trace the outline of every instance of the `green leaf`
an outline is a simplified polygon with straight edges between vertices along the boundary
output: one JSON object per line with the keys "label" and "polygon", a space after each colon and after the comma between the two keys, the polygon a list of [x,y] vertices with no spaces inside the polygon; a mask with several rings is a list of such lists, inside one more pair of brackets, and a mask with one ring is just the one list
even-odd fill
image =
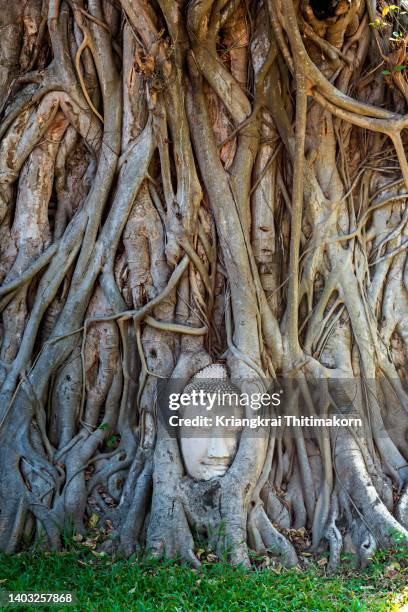
{"label": "green leaf", "polygon": [[108,448],[112,448],[115,444],[117,441],[117,436],[113,435],[111,437],[107,439],[106,444]]}
{"label": "green leaf", "polygon": [[394,11],[398,11],[400,10],[398,6],[396,5],[386,5],[382,10],[382,16],[383,18],[387,16],[389,12]]}
{"label": "green leaf", "polygon": [[405,65],[399,65],[395,67],[394,66],[394,71],[401,71],[407,68],[407,66]]}
{"label": "green leaf", "polygon": [[389,70],[384,70],[380,73],[383,75],[390,75],[391,73],[391,71]]}
{"label": "green leaf", "polygon": [[101,424],[98,429],[103,430],[109,429],[107,428],[109,427],[108,423],[101,423]]}

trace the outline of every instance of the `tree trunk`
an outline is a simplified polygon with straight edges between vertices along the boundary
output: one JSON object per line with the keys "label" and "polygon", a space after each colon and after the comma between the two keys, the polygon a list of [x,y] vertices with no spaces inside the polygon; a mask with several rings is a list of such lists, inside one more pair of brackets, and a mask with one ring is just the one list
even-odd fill
{"label": "tree trunk", "polygon": [[[329,547],[331,567],[337,566],[342,548],[354,550],[364,566],[377,548],[408,541],[408,394],[405,374],[408,355],[408,287],[406,247],[408,243],[408,163],[405,155],[408,93],[405,66],[406,15],[397,7],[381,11],[372,1],[184,0],[35,0],[11,4],[1,0],[0,133],[0,303],[2,312],[0,370],[0,550],[12,552],[38,539],[57,550],[67,529],[85,531],[94,513],[110,535],[104,545],[129,556],[140,545],[157,555],[181,556],[196,565],[196,534],[235,563],[249,564],[249,550],[276,555],[286,566],[298,563],[291,530],[306,529],[314,552]],[[341,407],[341,382],[353,386],[348,402],[367,425],[363,437],[354,428],[272,428],[263,436],[244,430],[235,449],[225,440],[212,442],[226,469],[195,476],[182,440],[168,435],[157,398],[161,380],[200,382],[229,389],[233,383],[243,392],[282,384],[291,415],[330,414]]]}

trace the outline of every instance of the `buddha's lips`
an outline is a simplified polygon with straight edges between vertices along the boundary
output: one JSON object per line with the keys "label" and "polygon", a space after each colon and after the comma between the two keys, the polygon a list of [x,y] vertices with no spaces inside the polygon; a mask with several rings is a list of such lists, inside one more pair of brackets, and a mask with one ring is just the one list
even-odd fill
{"label": "buddha's lips", "polygon": [[218,460],[214,461],[204,460],[200,462],[201,464],[207,467],[210,467],[215,470],[224,470],[224,471],[228,468],[230,463],[229,460]]}

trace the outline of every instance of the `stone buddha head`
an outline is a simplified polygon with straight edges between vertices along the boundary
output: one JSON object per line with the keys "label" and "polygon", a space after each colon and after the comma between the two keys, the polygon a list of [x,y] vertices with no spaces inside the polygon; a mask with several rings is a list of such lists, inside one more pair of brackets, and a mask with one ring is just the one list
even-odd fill
{"label": "stone buddha head", "polygon": [[243,417],[243,409],[227,394],[236,395],[237,389],[229,381],[226,366],[219,364],[213,364],[201,370],[192,378],[184,390],[184,394],[202,390],[207,394],[211,394],[214,399],[217,395],[217,401],[211,402],[204,400],[197,405],[188,405],[183,408],[182,417],[187,418],[200,416],[207,417],[207,422],[192,427],[182,425],[179,432],[181,452],[187,474],[197,480],[210,480],[211,478],[223,476],[233,462],[238,446],[242,429],[231,424],[225,426],[217,423],[216,416],[225,415],[226,419],[231,416],[235,417]]}

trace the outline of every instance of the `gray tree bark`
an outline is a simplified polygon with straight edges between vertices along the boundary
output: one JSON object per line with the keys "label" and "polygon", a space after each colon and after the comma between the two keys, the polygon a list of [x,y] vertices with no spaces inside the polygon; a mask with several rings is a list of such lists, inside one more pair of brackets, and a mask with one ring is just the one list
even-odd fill
{"label": "gray tree bark", "polygon": [[[291,541],[291,529],[307,529],[315,552],[329,546],[331,567],[337,566],[342,548],[352,548],[364,565],[376,549],[408,541],[408,394],[406,382],[408,335],[407,226],[408,170],[406,144],[408,89],[405,73],[406,16],[398,8],[382,14],[376,3],[357,0],[332,2],[267,0],[33,0],[1,4],[0,81],[0,305],[2,314],[0,360],[0,551],[13,552],[39,539],[56,550],[68,525],[83,533],[93,512],[111,533],[106,546],[129,556],[140,545],[157,555],[181,556],[196,565],[195,533],[203,534],[219,555],[227,550],[231,562],[249,564],[249,550],[276,555],[287,566],[299,560]],[[270,432],[266,438],[242,435],[237,454],[225,476],[200,482],[189,477],[177,441],[168,437],[154,410],[159,378],[188,379],[212,363],[223,363],[244,392],[257,380],[297,379],[299,399],[313,410],[310,379],[323,381],[325,390],[319,408],[335,393],[330,381],[351,380],[358,384],[354,407],[370,423],[364,440],[345,427],[329,436]]]}

